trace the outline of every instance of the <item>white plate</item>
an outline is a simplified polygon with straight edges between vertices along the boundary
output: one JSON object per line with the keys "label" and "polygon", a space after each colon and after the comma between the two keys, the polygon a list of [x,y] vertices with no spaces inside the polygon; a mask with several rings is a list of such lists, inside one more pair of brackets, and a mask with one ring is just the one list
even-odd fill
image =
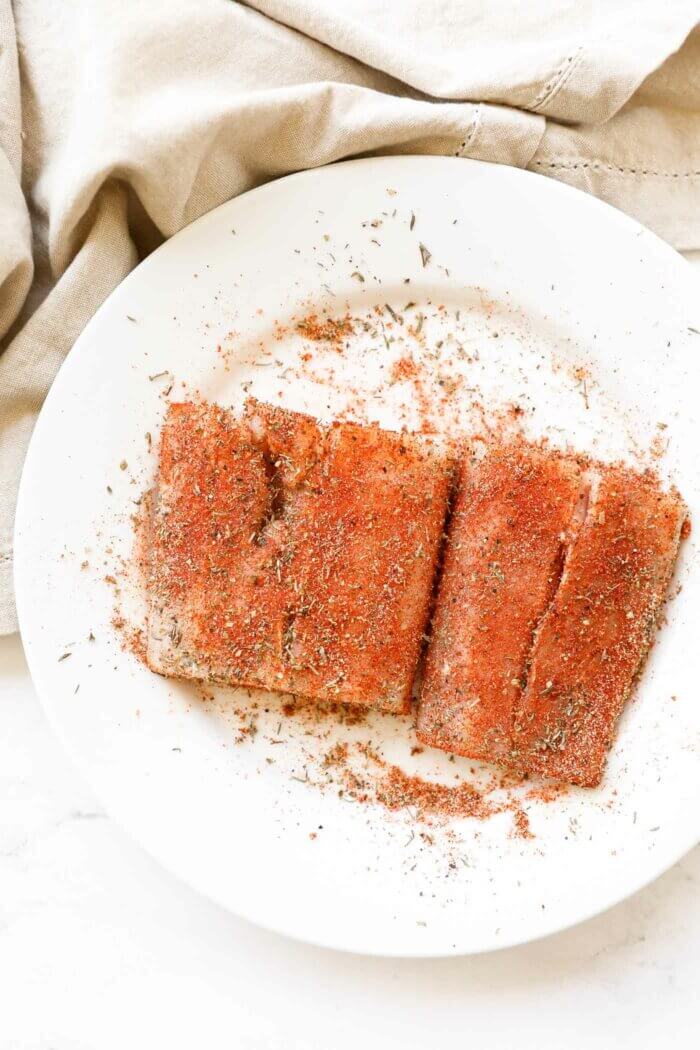
{"label": "white plate", "polygon": [[[283,721],[284,747],[271,746],[280,702],[260,716],[258,737],[238,745],[230,698],[202,704],[195,689],[152,676],[121,644],[112,624],[114,590],[103,580],[130,542],[129,512],[154,469],[144,434],[157,434],[170,380],[147,378],[167,370],[177,379],[170,398],[181,395],[183,382],[222,403],[239,403],[247,386],[254,393],[329,417],[364,395],[364,414],[390,425],[417,421],[415,388],[390,369],[402,348],[366,333],[362,345],[342,355],[314,348],[311,361],[301,362],[301,336],[274,329],[315,304],[356,314],[387,302],[398,310],[410,299],[425,305],[436,380],[450,375],[461,383],[438,416],[449,427],[474,419],[473,399],[483,396],[490,411],[517,400],[529,432],[608,456],[666,449],[659,467],[676,481],[697,519],[700,502],[697,457],[699,319],[695,278],[678,255],[643,228],[593,199],[553,181],[512,169],[456,159],[406,157],[363,160],[291,176],[224,205],[180,233],[144,262],[104,304],[70,353],[40,414],[22,479],[16,531],[16,589],[22,632],[31,672],[50,719],[109,810],[169,869],[234,912],[276,930],[320,944],[377,954],[440,955],[480,951],[525,941],[568,926],[624,898],[669,866],[698,840],[700,588],[695,539],[686,542],[677,579],[684,587],[668,608],[668,620],[625,717],[600,791],[577,790],[549,804],[525,800],[535,838],[512,837],[510,816],[457,824],[451,843],[438,828],[433,847],[415,833],[412,815],[349,802],[297,779],[307,762],[315,773],[320,742],[304,736],[294,718]],[[470,763],[427,753],[411,757],[408,721],[376,718],[370,730],[389,758],[431,777],[469,776]],[[457,325],[461,349],[446,336]],[[423,266],[419,243],[432,254]]]}

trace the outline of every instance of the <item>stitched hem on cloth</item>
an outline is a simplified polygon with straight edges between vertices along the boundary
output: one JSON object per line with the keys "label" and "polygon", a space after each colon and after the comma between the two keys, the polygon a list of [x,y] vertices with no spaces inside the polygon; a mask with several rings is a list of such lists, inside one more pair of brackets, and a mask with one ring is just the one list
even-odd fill
{"label": "stitched hem on cloth", "polygon": [[654,169],[623,167],[599,161],[574,161],[570,160],[552,161],[533,160],[531,165],[545,169],[574,170],[580,169],[598,171],[626,176],[637,176],[658,177],[674,179],[685,178],[690,179],[700,177],[700,170],[680,172],[658,171]]}
{"label": "stitched hem on cloth", "polygon": [[583,58],[583,48],[581,44],[574,53],[565,57],[552,75],[545,83],[539,93],[526,108],[536,112],[553,100],[566,83]]}
{"label": "stitched hem on cloth", "polygon": [[454,153],[455,157],[464,156],[465,151],[470,148],[475,137],[481,118],[482,108],[482,104],[475,104],[473,115],[465,133],[465,137],[458,148]]}

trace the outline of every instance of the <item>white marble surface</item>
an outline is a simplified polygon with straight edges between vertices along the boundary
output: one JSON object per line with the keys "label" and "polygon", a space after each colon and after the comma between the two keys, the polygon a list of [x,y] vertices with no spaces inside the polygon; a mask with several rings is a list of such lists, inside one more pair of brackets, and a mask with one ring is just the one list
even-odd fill
{"label": "white marble surface", "polygon": [[700,1046],[700,847],[641,893],[603,915],[573,929],[534,944],[479,957],[439,961],[376,960],[307,947],[256,929],[195,895],[150,861],[106,815],[74,770],[48,726],[27,672],[18,638],[0,639],[0,1050],[141,1050],[161,1047],[254,1050],[365,1050],[473,1044],[481,1050],[576,1050],[586,1047],[644,1050],[673,1044],[675,1050]]}

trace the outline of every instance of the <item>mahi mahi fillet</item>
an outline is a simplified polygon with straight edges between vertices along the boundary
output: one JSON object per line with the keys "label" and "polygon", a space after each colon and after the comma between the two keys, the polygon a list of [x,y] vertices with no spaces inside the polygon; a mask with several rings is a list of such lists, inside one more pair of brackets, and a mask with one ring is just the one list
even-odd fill
{"label": "mahi mahi fillet", "polygon": [[150,602],[147,660],[152,669],[166,675],[296,693],[314,699],[347,702],[394,712],[407,712],[429,610],[433,579],[448,501],[451,461],[421,439],[368,426],[339,423],[323,426],[306,416],[250,400],[241,416],[209,404],[182,403],[170,406],[161,435],[158,481],[151,529]]}
{"label": "mahi mahi fillet", "polygon": [[478,463],[465,457],[459,471],[459,489],[450,527],[417,721],[420,740],[448,751],[587,786],[599,783],[617,721],[650,645],[672,573],[687,513],[678,493],[663,491],[655,477],[618,466],[591,465],[583,472],[572,458],[522,443],[493,449]]}

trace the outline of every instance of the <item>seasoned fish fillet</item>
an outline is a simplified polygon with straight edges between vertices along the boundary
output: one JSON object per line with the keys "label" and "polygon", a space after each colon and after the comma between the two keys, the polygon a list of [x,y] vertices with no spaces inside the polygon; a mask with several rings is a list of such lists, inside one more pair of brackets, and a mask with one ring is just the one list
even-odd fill
{"label": "seasoned fish fillet", "polygon": [[524,682],[534,629],[556,590],[565,549],[574,526],[581,490],[581,473],[575,461],[519,442],[490,450],[480,462],[467,454],[459,466],[458,490],[449,531],[417,719],[418,738],[426,744],[466,756],[500,762],[506,761],[512,745],[513,711]]}
{"label": "seasoned fish fillet", "polygon": [[263,447],[254,441],[248,428],[226,411],[212,405],[187,403],[170,405],[162,430],[151,542],[147,660],[152,670],[168,675],[225,682],[231,679],[252,685],[286,680],[281,655],[285,613],[284,594],[270,565],[272,543],[260,539],[273,512],[273,494],[269,482],[270,466]]}
{"label": "seasoned fish fillet", "polygon": [[284,576],[292,590],[287,648],[293,691],[309,696],[375,705],[386,711],[403,712],[409,709],[412,682],[428,617],[433,580],[449,494],[447,461],[430,452],[413,438],[350,424],[334,424],[327,433],[325,456],[313,478],[314,493],[297,507],[291,521],[293,539]]}
{"label": "seasoned fish fillet", "polygon": [[152,541],[148,663],[160,673],[236,685],[249,685],[399,712],[408,710],[412,683],[429,609],[432,582],[449,493],[449,463],[446,457],[415,438],[346,423],[322,427],[309,417],[250,400],[241,419],[213,406],[187,404],[171,406],[163,429]]}
{"label": "seasoned fish fillet", "polygon": [[675,563],[687,511],[678,494],[663,492],[654,478],[619,467],[602,467],[593,478],[588,512],[578,538],[567,555],[560,587],[536,634],[527,686],[516,702],[513,749],[516,764],[529,771],[587,786],[599,783],[616,724],[653,637],[655,626]]}

